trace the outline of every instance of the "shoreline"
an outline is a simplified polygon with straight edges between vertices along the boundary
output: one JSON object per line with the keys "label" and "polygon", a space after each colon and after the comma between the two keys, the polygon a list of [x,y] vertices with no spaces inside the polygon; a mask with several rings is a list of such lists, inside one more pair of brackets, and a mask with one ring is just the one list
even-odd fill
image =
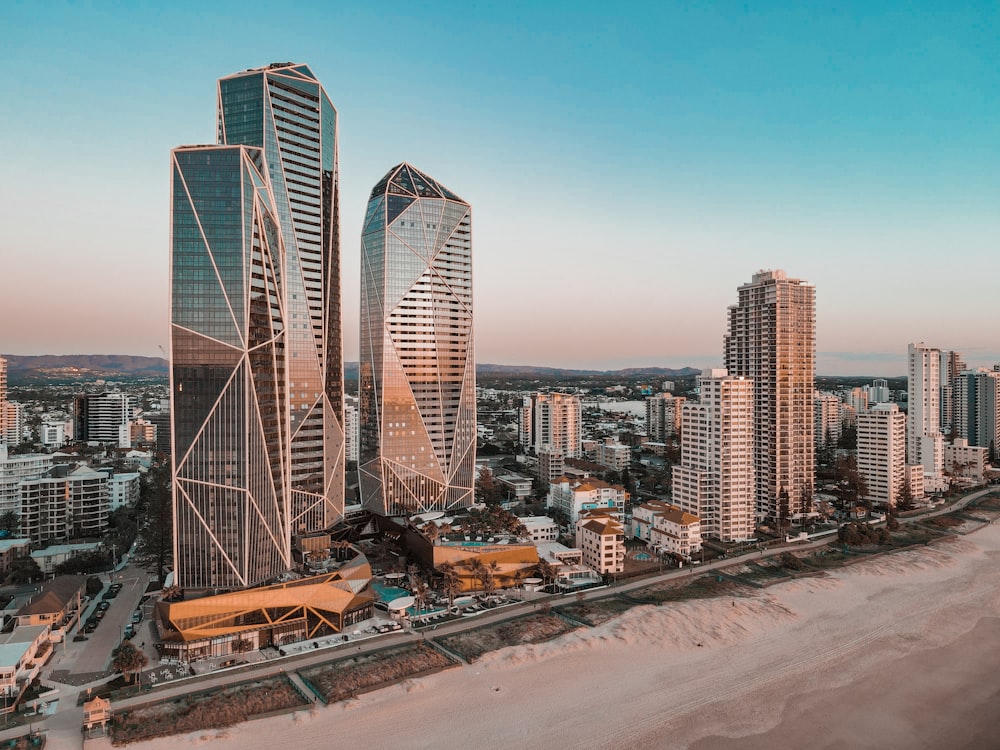
{"label": "shoreline", "polygon": [[[770,745],[789,737],[820,746],[911,747],[906,731],[927,714],[954,739],[993,735],[982,716],[975,723],[977,703],[994,707],[996,696],[971,689],[971,683],[989,686],[975,641],[985,639],[988,651],[1000,654],[1000,629],[979,624],[1000,616],[1000,525],[992,524],[966,536],[828,571],[828,575],[782,582],[747,598],[694,600],[662,607],[640,606],[607,623],[540,644],[503,649],[469,665],[373,692],[317,711],[149,741],[140,746],[154,748],[209,744],[213,749],[269,747],[294,732],[297,742],[363,743],[368,747],[435,747],[468,745],[472,736],[480,746],[565,747],[683,747],[706,750]],[[852,714],[879,702],[889,704],[860,746],[857,737],[844,740],[836,728],[861,726]],[[883,675],[895,675],[893,684],[923,688],[905,700],[886,700],[887,688],[859,703],[852,701]],[[923,660],[950,665],[948,681],[921,680]],[[953,692],[962,695],[968,708],[945,715],[938,709]],[[964,747],[935,742],[934,747]]]}

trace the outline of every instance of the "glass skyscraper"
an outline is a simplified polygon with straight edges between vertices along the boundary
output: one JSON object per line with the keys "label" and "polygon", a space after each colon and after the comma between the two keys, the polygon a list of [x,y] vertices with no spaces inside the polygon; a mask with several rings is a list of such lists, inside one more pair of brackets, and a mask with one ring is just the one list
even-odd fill
{"label": "glass skyscraper", "polygon": [[286,315],[287,388],[290,413],[290,508],[292,533],[328,528],[343,517],[345,466],[345,444],[343,426],[343,372],[339,237],[339,166],[337,142],[337,113],[324,89],[306,65],[276,63],[220,79],[218,86],[218,143],[247,145],[262,148],[284,250],[281,278]]}
{"label": "glass skyscraper", "polygon": [[229,76],[218,81],[218,145],[177,148],[172,155],[172,359],[175,562],[179,586],[192,589],[235,589],[264,583],[290,568],[292,535],[327,528],[342,519],[344,494],[343,370],[340,294],[337,114],[322,87],[306,65],[278,63]]}
{"label": "glass skyscraper", "polygon": [[290,536],[288,532],[285,316],[280,290],[281,239],[277,213],[268,184],[262,150],[240,146],[192,146],[172,151],[171,296],[171,373],[173,429],[175,564],[178,585],[187,589],[235,589],[262,583],[290,567]]}
{"label": "glass skyscraper", "polygon": [[362,232],[360,395],[360,484],[363,502],[368,509],[385,516],[469,506],[473,501],[476,434],[475,369],[473,334],[470,205],[427,175],[404,163],[392,168],[371,193]]}

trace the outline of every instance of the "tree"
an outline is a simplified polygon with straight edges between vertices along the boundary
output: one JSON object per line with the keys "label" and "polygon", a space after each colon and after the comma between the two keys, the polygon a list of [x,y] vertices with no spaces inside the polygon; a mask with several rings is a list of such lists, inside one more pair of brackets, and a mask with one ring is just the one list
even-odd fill
{"label": "tree", "polygon": [[847,450],[856,450],[857,446],[857,426],[844,423],[842,430],[841,435],[838,441],[838,447]]}
{"label": "tree", "polygon": [[109,553],[95,551],[86,553],[66,560],[55,567],[54,573],[58,575],[90,574],[110,570],[113,566]]}
{"label": "tree", "polygon": [[895,511],[900,512],[907,512],[915,507],[914,497],[908,474],[906,475],[897,495],[895,506]]}
{"label": "tree", "polygon": [[477,556],[467,563],[467,566],[472,577],[480,583],[480,587],[485,589],[485,581],[489,574],[489,572],[485,564]]}
{"label": "tree", "polygon": [[22,584],[31,583],[42,580],[44,576],[36,561],[31,556],[27,556],[14,559],[8,567],[5,582],[7,584]]}
{"label": "tree", "polygon": [[837,462],[837,475],[841,491],[841,497],[845,506],[849,508],[861,504],[870,509],[872,503],[868,497],[868,488],[863,478],[857,468],[856,461],[853,456],[847,456]]}
{"label": "tree", "polygon": [[438,526],[434,521],[429,521],[423,528],[424,533],[433,546],[436,544],[441,532],[440,528]]}
{"label": "tree", "polygon": [[138,503],[139,523],[137,556],[155,561],[157,580],[162,586],[164,573],[172,565],[172,501],[169,466],[165,464],[158,464],[151,469],[140,488],[140,495]]}
{"label": "tree", "polygon": [[428,594],[430,590],[429,587],[422,577],[418,577],[413,588],[414,599],[418,614],[422,614],[425,608]]}
{"label": "tree", "polygon": [[496,589],[498,585],[499,564],[496,560],[492,560],[484,566],[486,574],[483,579],[483,586],[484,590],[487,595],[492,594]]}
{"label": "tree", "polygon": [[135,676],[147,665],[148,660],[144,653],[129,641],[123,641],[117,648],[112,651],[112,669],[123,674],[130,682],[134,682]]}
{"label": "tree", "polygon": [[484,466],[480,471],[477,478],[475,491],[477,502],[483,503],[489,506],[499,503],[499,487],[492,472],[489,467]]}
{"label": "tree", "polygon": [[788,492],[783,486],[778,493],[778,531],[782,535],[789,525],[790,511],[790,506]]}
{"label": "tree", "polygon": [[636,491],[635,483],[631,475],[629,468],[625,466],[621,473],[621,484],[630,495],[634,495]]}
{"label": "tree", "polygon": [[454,600],[457,593],[461,591],[462,585],[461,577],[453,563],[449,562],[445,562],[438,567],[442,577],[442,589],[449,598],[449,607],[454,606]]}
{"label": "tree", "polygon": [[415,588],[417,581],[420,580],[420,568],[415,564],[410,564],[407,568],[406,572],[411,590]]}
{"label": "tree", "polygon": [[13,536],[17,534],[19,527],[19,517],[17,513],[13,511],[6,511],[0,515],[0,530],[4,531]]}
{"label": "tree", "polygon": [[519,593],[519,598],[523,596],[523,592],[522,588],[525,578],[527,578],[527,572],[522,568],[518,568],[513,574],[514,584]]}
{"label": "tree", "polygon": [[549,585],[554,580],[556,575],[554,566],[545,559],[540,559],[538,565],[538,571],[539,575],[542,579],[544,585]]}

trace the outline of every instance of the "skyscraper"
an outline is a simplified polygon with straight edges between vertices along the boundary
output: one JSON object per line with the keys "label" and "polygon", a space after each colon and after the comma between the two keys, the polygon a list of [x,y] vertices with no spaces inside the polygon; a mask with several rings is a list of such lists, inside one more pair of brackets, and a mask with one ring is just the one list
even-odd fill
{"label": "skyscraper", "polygon": [[360,371],[360,485],[364,506],[384,516],[468,506],[473,502],[476,431],[475,374],[472,301],[471,210],[469,204],[425,174],[404,163],[392,168],[372,190],[362,231]]}
{"label": "skyscraper", "polygon": [[82,441],[91,441],[120,444],[123,429],[127,432],[129,421],[134,417],[133,412],[137,404],[137,397],[119,392],[106,392],[99,394],[86,394],[75,397],[75,438]]}
{"label": "skyscraper", "polygon": [[337,112],[308,66],[277,63],[219,79],[217,95],[218,146],[186,146],[172,152],[172,363],[175,561],[179,585],[195,589],[235,589],[263,583],[291,567],[291,535],[329,527],[342,517],[344,488],[343,377],[339,266]]}
{"label": "skyscraper", "polygon": [[943,434],[950,435],[954,430],[954,420],[953,409],[955,382],[961,373],[966,370],[966,366],[959,351],[941,351],[939,368],[940,376],[940,427]]}
{"label": "skyscraper", "polygon": [[7,400],[7,360],[0,356],[0,443],[6,442],[7,425],[6,424]]}
{"label": "skyscraper", "polygon": [[910,464],[922,463],[927,464],[927,457],[923,455],[924,437],[939,439],[941,434],[941,411],[940,407],[941,387],[941,351],[927,346],[922,342],[908,345],[908,383],[907,446],[906,450],[907,460]]}
{"label": "skyscraper", "polygon": [[582,455],[581,443],[582,431],[582,406],[579,396],[571,394],[555,393],[539,393],[532,396],[533,404],[532,427],[532,444],[536,453],[549,446],[562,453],[565,458],[576,458]]}
{"label": "skyscraper", "polygon": [[338,115],[326,93],[307,65],[278,63],[241,72],[218,81],[218,143],[262,148],[268,187],[272,198],[284,250],[280,279],[286,318],[286,375],[290,414],[290,527],[293,533],[323,529],[342,519],[344,499],[345,445],[343,426],[343,376],[340,277]]}
{"label": "skyscraper", "polygon": [[868,489],[868,498],[875,502],[893,506],[899,498],[908,471],[905,460],[905,433],[906,415],[894,404],[881,403],[857,415],[857,468]]}
{"label": "skyscraper", "polygon": [[171,292],[171,363],[174,517],[174,555],[177,583],[184,589],[206,590],[243,588],[263,583],[291,567],[288,488],[285,314],[280,288],[281,235],[262,149],[239,146],[192,146],[172,151]]}
{"label": "skyscraper", "polygon": [[685,401],[685,397],[677,397],[670,393],[662,393],[646,397],[646,423],[647,433],[651,440],[663,442],[677,435],[681,424],[681,412]]}
{"label": "skyscraper", "polygon": [[995,455],[1000,438],[1000,371],[979,368],[962,372],[952,380],[951,392],[953,396],[954,414],[953,428],[958,438],[966,439],[970,446],[989,448],[990,456]]}
{"label": "skyscraper", "polygon": [[786,499],[788,514],[810,511],[813,494],[815,465],[814,426],[815,351],[815,288],[805,281],[788,278],[783,270],[755,273],[751,282],[738,287],[738,304],[729,308],[729,326],[724,341],[725,366],[729,374],[754,380],[755,406],[755,455],[758,513],[774,518],[778,516]]}

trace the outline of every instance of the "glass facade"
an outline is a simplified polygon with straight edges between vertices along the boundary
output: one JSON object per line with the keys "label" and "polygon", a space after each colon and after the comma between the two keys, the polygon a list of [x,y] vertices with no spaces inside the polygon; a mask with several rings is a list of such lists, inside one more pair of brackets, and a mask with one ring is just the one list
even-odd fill
{"label": "glass facade", "polygon": [[277,211],[267,182],[263,151],[244,146],[194,146],[172,151],[171,200],[171,374],[173,433],[175,564],[178,585],[188,589],[237,589],[263,583],[291,566],[288,491],[285,310],[280,288],[282,251]]}
{"label": "glass facade", "polygon": [[218,80],[218,142],[262,147],[266,174],[284,251],[281,267],[281,292],[286,315],[287,389],[289,407],[290,521],[292,533],[318,531],[337,523],[343,516],[346,455],[343,425],[343,365],[339,251],[339,193],[337,135],[337,113],[323,88],[306,65],[277,63]]}
{"label": "glass facade", "polygon": [[417,169],[403,163],[393,169],[373,188],[362,231],[360,394],[360,482],[363,504],[381,515],[407,514],[469,506],[473,501],[476,431],[475,376],[473,337],[471,246],[471,209],[469,204]]}

